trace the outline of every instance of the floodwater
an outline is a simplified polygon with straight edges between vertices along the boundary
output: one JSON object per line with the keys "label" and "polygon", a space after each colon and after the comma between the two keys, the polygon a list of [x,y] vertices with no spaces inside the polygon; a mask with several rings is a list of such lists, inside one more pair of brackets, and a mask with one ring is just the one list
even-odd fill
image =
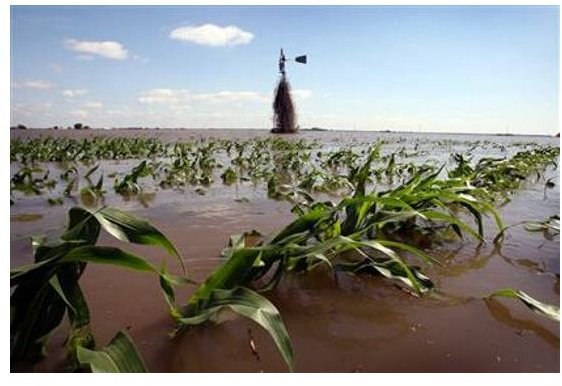
{"label": "floodwater", "polygon": [[[520,289],[543,302],[559,305],[560,236],[550,239],[539,233],[529,233],[519,226],[510,229],[500,249],[494,249],[491,241],[496,232],[493,222],[486,221],[486,239],[491,242],[480,246],[469,238],[446,242],[430,251],[444,263],[442,267],[424,267],[424,271],[437,283],[437,294],[424,298],[413,297],[387,281],[371,277],[355,277],[340,273],[337,278],[322,270],[285,276],[278,289],[266,295],[279,310],[291,337],[297,372],[560,372],[559,323],[535,315],[517,301],[509,299],[481,300],[485,295],[505,287]],[[254,322],[229,314],[222,324],[199,326],[171,340],[168,334],[173,328],[156,279],[152,276],[107,266],[97,266],[89,264],[81,282],[91,310],[93,331],[99,345],[105,345],[120,330],[128,330],[151,372],[278,372],[287,370],[270,337]],[[266,234],[280,229],[293,219],[288,202],[269,200],[263,186],[242,185],[223,186],[219,178],[202,196],[193,191],[155,190],[141,199],[124,200],[108,191],[106,202],[148,219],[174,243],[185,260],[190,277],[201,281],[221,262],[219,255],[232,234],[254,229]],[[353,132],[303,132],[294,137],[320,141],[325,148],[370,142],[380,137],[405,146],[414,138],[426,140],[429,151],[433,142],[449,140],[450,144],[423,155],[445,162],[450,153],[467,146],[463,141],[488,141],[487,146],[475,150],[474,154],[512,153],[521,150],[510,147],[519,142],[559,145],[558,139],[543,137],[519,137],[401,134]],[[55,232],[65,226],[67,210],[73,203],[52,207],[46,205],[46,197],[21,197],[11,208],[11,266],[29,263],[31,256],[30,235]],[[548,169],[542,179],[553,178],[555,188],[544,190],[544,181],[529,181],[500,211],[506,225],[525,220],[541,220],[560,212],[559,170]],[[186,130],[130,131],[116,133],[129,136],[157,136],[164,140],[190,140],[205,137],[242,139],[270,135],[263,131]],[[27,371],[62,371],[64,326],[52,338],[47,359]],[[103,234],[98,244],[118,245],[159,263],[164,256],[157,248],[122,244]],[[49,131],[49,135],[90,136],[92,131]],[[130,164],[106,161],[103,165],[105,172]],[[179,289],[178,301],[185,302],[194,288]],[[47,131],[12,132],[12,137],[41,135]],[[256,345],[258,357],[251,352],[250,338]],[[506,145],[507,150],[497,149],[496,144]],[[116,135],[111,131],[102,131],[102,135]]]}

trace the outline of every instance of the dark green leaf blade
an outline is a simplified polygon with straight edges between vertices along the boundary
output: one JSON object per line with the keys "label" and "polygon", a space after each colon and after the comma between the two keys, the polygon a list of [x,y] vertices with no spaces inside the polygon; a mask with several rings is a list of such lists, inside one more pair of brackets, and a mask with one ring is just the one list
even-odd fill
{"label": "dark green leaf blade", "polygon": [[259,248],[241,248],[234,251],[231,257],[222,265],[213,272],[202,285],[198,288],[189,301],[187,307],[187,311],[189,315],[196,312],[200,305],[206,301],[214,290],[219,289],[230,289],[241,285],[245,285],[249,279],[252,268],[257,259],[259,259],[261,252]]}
{"label": "dark green leaf blade", "polygon": [[92,372],[125,373],[143,373],[147,372],[146,368],[143,361],[129,336],[121,330],[113,339],[108,346],[101,350],[97,351],[88,349],[81,347],[77,347],[77,357],[80,363],[90,366]]}
{"label": "dark green leaf blade", "polygon": [[179,254],[171,242],[159,231],[147,222],[115,208],[110,208],[106,207],[101,210],[94,213],[94,214],[104,229],[113,236],[120,240],[145,245],[151,245],[163,247],[169,253],[177,258],[185,273],[185,266]]}
{"label": "dark green leaf blade", "polygon": [[151,264],[150,264],[140,257],[133,254],[114,247],[94,246],[83,246],[72,250],[60,260],[61,263],[72,262],[89,262],[107,264],[119,266],[139,271],[159,273]]}
{"label": "dark green leaf blade", "polygon": [[189,324],[199,324],[207,320],[212,316],[219,312],[222,308],[227,307],[233,311],[254,321],[264,328],[271,336],[275,343],[280,353],[291,371],[294,369],[294,357],[288,333],[278,311],[273,304],[263,297],[250,289],[243,287],[238,287],[228,290],[217,289],[212,291],[204,307],[197,316],[178,319],[180,323]]}
{"label": "dark green leaf blade", "polygon": [[97,219],[93,215],[92,213],[85,209],[78,207],[72,207],[69,212],[69,223],[67,227],[67,231],[61,236],[61,239],[67,241],[83,241],[91,245],[95,244],[98,238],[100,230],[100,225]]}

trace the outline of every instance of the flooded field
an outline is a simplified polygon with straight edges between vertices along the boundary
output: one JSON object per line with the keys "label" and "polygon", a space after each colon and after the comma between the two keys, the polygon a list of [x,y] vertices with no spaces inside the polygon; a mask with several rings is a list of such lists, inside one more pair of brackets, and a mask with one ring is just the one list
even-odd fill
{"label": "flooded field", "polygon": [[[299,216],[290,210],[297,205],[303,213],[326,201],[337,204],[362,188],[383,196],[418,178],[448,179],[455,184],[468,176],[462,165],[474,168],[481,159],[506,160],[536,149],[559,149],[559,139],[547,137],[372,133],[360,132],[307,132],[279,137],[262,131],[190,130],[49,131],[29,130],[11,132],[11,268],[34,262],[30,236],[55,235],[66,229],[68,211],[72,206],[115,207],[147,220],[171,241],[185,262],[189,278],[201,283],[226,260],[220,256],[231,235],[254,230],[266,236],[278,233]],[[426,288],[408,275],[392,281],[382,275],[353,274],[322,263],[309,270],[286,272],[274,289],[261,293],[278,309],[290,337],[296,372],[560,372],[559,323],[534,313],[515,299],[486,296],[505,287],[521,290],[544,303],[559,306],[560,236],[548,229],[533,233],[525,223],[506,229],[502,242],[492,242],[500,230],[492,211],[482,205],[482,239],[479,243],[477,224],[470,211],[459,213],[460,225],[448,217],[442,230],[423,226],[379,231],[392,232],[391,240],[413,245],[441,263],[427,264],[401,249],[411,269],[418,266],[433,283]],[[99,347],[106,345],[119,330],[127,330],[151,372],[287,372],[287,366],[268,333],[250,320],[229,312],[222,315],[223,323],[197,325],[171,339],[174,323],[154,275],[101,264],[89,264],[80,282],[90,308],[92,332]],[[560,200],[558,154],[551,151],[555,162],[527,166],[530,175],[520,176],[505,170],[507,180],[475,180],[484,194],[494,194],[493,205],[505,226],[559,216]],[[67,319],[48,342],[48,357],[32,365],[12,362],[12,371],[64,371],[68,325]],[[128,141],[113,153],[83,145],[82,140],[97,137],[158,139],[136,151]],[[98,245],[116,246],[143,256],[157,267],[165,257],[164,249],[121,243],[102,231]],[[28,140],[45,138],[76,139],[75,143],[58,143],[56,151],[25,148]],[[178,286],[175,299],[185,305],[197,286]],[[453,184],[445,202],[430,204],[443,209],[459,187]],[[399,205],[389,200],[377,204],[390,212]],[[169,270],[180,275],[179,265],[169,258]],[[424,203],[415,210],[437,216]],[[341,221],[342,235],[352,238],[352,232],[345,233],[346,221]],[[464,195],[457,204],[473,205]],[[399,210],[413,210],[413,200]],[[368,173],[367,183],[360,178],[362,169]],[[146,157],[129,157],[143,152],[150,147]],[[64,150],[70,155],[64,159],[56,159]],[[441,189],[436,181],[427,191]],[[447,208],[456,219],[457,208]]]}

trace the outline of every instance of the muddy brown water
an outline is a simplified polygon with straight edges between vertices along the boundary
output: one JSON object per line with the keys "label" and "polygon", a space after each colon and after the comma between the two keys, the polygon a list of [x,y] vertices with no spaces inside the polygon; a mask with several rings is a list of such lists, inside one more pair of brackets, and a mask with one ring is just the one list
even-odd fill
{"label": "muddy brown water", "polygon": [[[440,289],[434,296],[421,299],[408,295],[387,281],[371,277],[354,277],[339,273],[336,282],[329,272],[319,270],[307,274],[286,276],[276,290],[266,295],[278,308],[290,334],[296,361],[297,372],[560,372],[559,324],[536,315],[514,300],[502,299],[483,301],[483,296],[497,289],[508,287],[520,289],[547,303],[559,305],[560,244],[558,235],[549,240],[540,233],[529,233],[521,227],[514,227],[508,233],[501,249],[494,249],[491,243],[481,246],[470,240],[446,242],[430,251],[445,263],[442,267],[423,267]],[[105,345],[120,330],[128,330],[151,372],[278,372],[287,370],[271,339],[259,326],[248,320],[226,313],[224,323],[197,327],[173,339],[167,335],[173,328],[155,277],[112,267],[89,265],[81,282],[91,310],[93,330],[99,345]],[[219,255],[232,234],[255,228],[265,234],[278,230],[292,220],[289,203],[267,200],[263,187],[241,186],[229,188],[216,183],[203,197],[191,191],[158,191],[144,202],[108,197],[110,203],[148,219],[170,238],[185,259],[191,277],[202,281],[220,262]],[[43,198],[21,198],[11,209],[11,266],[28,263],[31,258],[30,235],[55,232],[65,226],[68,205],[50,208]],[[544,194],[543,183],[527,183],[500,212],[506,224],[559,214],[560,199],[558,170],[550,170],[548,176],[555,178],[556,186]],[[205,136],[243,138],[269,135],[258,131],[162,131],[126,131],[125,135],[156,135],[166,140],[188,140]],[[31,368],[12,364],[12,370],[63,371],[65,326],[61,326],[50,341],[48,357]],[[299,138],[318,139],[325,145],[371,141],[381,135],[373,133],[300,133]],[[117,245],[145,256],[157,264],[165,257],[157,248],[124,245],[103,234],[99,244]],[[499,137],[481,136],[480,140],[511,145],[517,141],[559,145],[558,139],[542,137]],[[428,141],[445,139],[474,141],[475,136],[427,135]],[[414,135],[383,133],[384,138],[409,141]],[[179,290],[178,300],[186,302],[193,288]],[[493,222],[486,223],[486,239],[491,240],[495,232]],[[88,133],[58,131],[54,135],[84,136]],[[29,131],[11,135],[44,135],[45,131]],[[249,341],[254,340],[260,360],[252,352]],[[116,135],[109,130],[102,135]],[[244,196],[248,201],[235,201]]]}

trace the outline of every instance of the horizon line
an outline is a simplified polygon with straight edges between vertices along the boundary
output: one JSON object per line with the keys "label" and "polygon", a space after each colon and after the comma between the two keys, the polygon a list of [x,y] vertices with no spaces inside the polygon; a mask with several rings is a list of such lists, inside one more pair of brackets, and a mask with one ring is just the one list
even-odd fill
{"label": "horizon line", "polygon": [[[439,131],[421,131],[382,129],[383,130],[371,129],[356,129],[334,128],[328,128],[313,127],[309,128],[301,128],[296,133],[300,131],[311,132],[341,132],[386,133],[417,134],[470,135],[476,134],[486,136],[514,136],[559,137],[560,132],[553,134],[522,133],[502,132],[491,133],[487,132],[471,132]],[[17,126],[10,126],[11,131],[39,130],[62,131],[66,131],[103,130],[107,131],[116,130],[143,130],[150,131],[173,130],[227,130],[236,131],[240,130],[257,131],[271,131],[271,128],[254,128],[240,127],[236,128],[230,127],[143,127],[113,127],[109,128],[99,127],[90,127],[79,129],[75,129],[72,127],[62,127],[55,129],[53,126],[49,127],[33,127],[22,129],[17,129]]]}

